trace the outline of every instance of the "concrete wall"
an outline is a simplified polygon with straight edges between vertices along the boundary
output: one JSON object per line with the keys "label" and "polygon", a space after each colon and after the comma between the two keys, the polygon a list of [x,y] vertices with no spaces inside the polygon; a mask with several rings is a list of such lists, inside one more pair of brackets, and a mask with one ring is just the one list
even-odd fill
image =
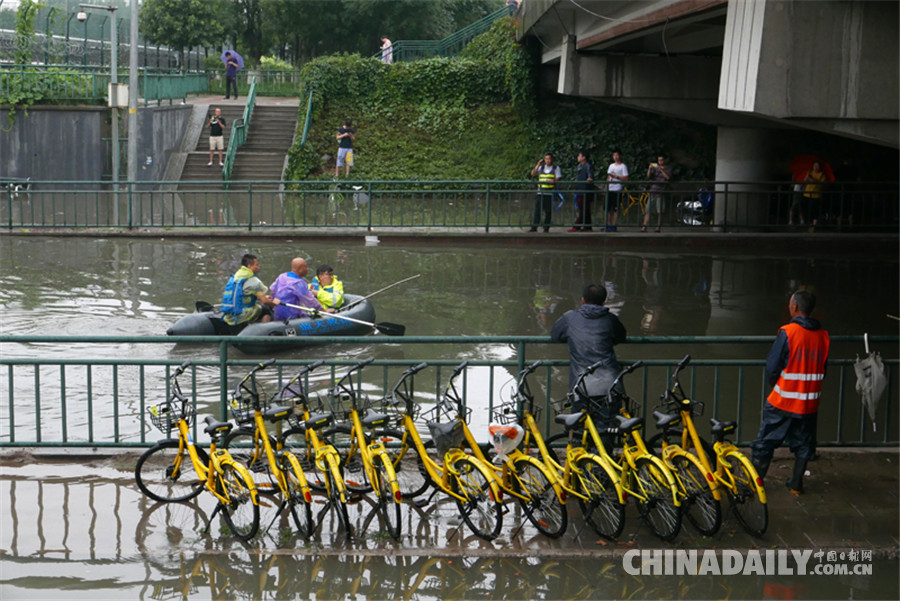
{"label": "concrete wall", "polygon": [[[29,178],[36,181],[47,180],[70,180],[99,181],[108,171],[105,145],[100,138],[110,138],[110,110],[102,107],[32,107],[26,116],[22,110],[16,111],[14,123],[10,127],[7,120],[8,110],[0,110],[0,177]],[[138,125],[140,134],[138,150],[138,181],[162,180],[170,154],[179,147],[192,111],[189,105],[138,108]],[[125,180],[128,174],[124,160],[120,167],[120,179]],[[120,123],[127,123],[127,111],[120,112]],[[123,150],[128,144],[124,132],[120,140]]]}
{"label": "concrete wall", "polygon": [[8,123],[8,110],[0,108],[0,122],[3,126],[0,130],[0,177],[30,178],[34,180],[100,180],[103,173],[103,150],[101,142],[102,132],[109,132],[109,110],[101,107],[32,107],[26,115],[21,109],[16,111],[13,124]]}

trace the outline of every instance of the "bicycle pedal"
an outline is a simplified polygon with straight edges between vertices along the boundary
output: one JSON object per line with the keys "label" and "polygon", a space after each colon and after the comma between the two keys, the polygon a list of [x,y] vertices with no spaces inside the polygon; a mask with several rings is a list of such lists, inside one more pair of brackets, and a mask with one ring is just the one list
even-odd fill
{"label": "bicycle pedal", "polygon": [[347,464],[346,468],[349,472],[356,473],[362,472],[364,468],[362,462],[355,461]]}

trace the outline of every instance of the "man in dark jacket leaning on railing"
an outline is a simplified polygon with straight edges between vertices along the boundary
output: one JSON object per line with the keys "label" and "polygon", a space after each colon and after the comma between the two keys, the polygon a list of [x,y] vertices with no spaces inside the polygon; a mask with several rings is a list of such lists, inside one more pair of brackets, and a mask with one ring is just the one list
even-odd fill
{"label": "man in dark jacket leaning on railing", "polygon": [[[602,285],[590,284],[583,289],[580,309],[568,311],[554,323],[551,332],[551,341],[556,342],[567,342],[570,359],[569,388],[573,386],[578,376],[590,366],[600,361],[604,361],[604,366],[585,379],[586,393],[591,397],[599,397],[607,394],[610,385],[621,369],[616,357],[614,346],[626,340],[626,329],[616,315],[603,305],[607,296],[607,291]],[[611,427],[615,425],[614,417],[620,407],[607,404],[601,412],[591,411],[598,428]],[[577,401],[573,408],[577,410],[584,408]],[[608,444],[608,440],[604,440],[604,444]]]}

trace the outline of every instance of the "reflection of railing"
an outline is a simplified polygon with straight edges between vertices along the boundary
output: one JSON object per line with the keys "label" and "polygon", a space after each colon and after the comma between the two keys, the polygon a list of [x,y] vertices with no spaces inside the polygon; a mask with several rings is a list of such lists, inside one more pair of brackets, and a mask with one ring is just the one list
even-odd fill
{"label": "reflection of railing", "polygon": [[[340,181],[340,204],[330,206],[333,181],[241,181],[241,191],[234,190],[234,180],[228,195],[222,193],[221,182],[191,182],[193,189],[174,192],[161,189],[166,182],[120,182],[120,190],[131,192],[134,203],[131,223],[125,222],[129,213],[121,212],[118,224],[111,218],[112,196],[104,191],[105,183],[85,181],[33,182],[30,194],[9,200],[0,192],[0,222],[10,228],[75,227],[224,227],[208,215],[226,211],[231,217],[225,227],[249,229],[260,227],[325,228],[439,228],[488,231],[530,228],[534,213],[536,182],[528,181]],[[810,226],[808,218],[804,228],[789,223],[790,207],[795,200],[789,182],[721,182],[699,181],[673,183],[673,189],[662,193],[662,228],[701,233],[710,231],[805,232]],[[896,182],[833,183],[818,202],[819,220],[817,231],[839,231],[896,233],[900,208],[900,189]],[[576,182],[562,182],[554,199],[553,227],[570,227],[575,219],[574,198]],[[590,194],[594,230],[607,226],[606,191],[600,187]],[[640,210],[632,208],[626,216],[619,215],[619,230],[637,230],[641,222]],[[699,210],[688,206],[697,200],[700,188],[706,188],[714,206],[696,219]],[[635,190],[644,182],[634,181],[629,183]]]}
{"label": "reflection of railing", "polygon": [[[454,57],[476,36],[487,31],[497,19],[501,18],[514,13],[515,8],[507,5],[452,34],[440,40],[400,40],[393,42],[391,47],[393,61],[402,62],[437,57]],[[373,58],[381,58],[382,54],[380,50]]]}
{"label": "reflection of railing", "polygon": [[248,135],[256,100],[256,83],[252,80],[247,98],[242,117],[234,122],[232,126],[232,133],[229,139],[228,147],[225,158],[225,164],[222,171],[226,189],[228,188],[236,157],[237,151],[246,141]]}
{"label": "reflection of railing", "polygon": [[[169,370],[181,361],[130,359],[89,359],[17,358],[9,345],[0,356],[0,380],[8,385],[5,408],[0,409],[0,446],[143,446],[155,440],[145,409],[165,397]],[[820,445],[865,445],[896,444],[900,439],[896,382],[899,359],[885,357],[888,387],[878,413],[878,432],[874,434],[855,389],[854,358],[836,356],[839,343],[851,343],[858,349],[863,343],[862,336],[835,335],[823,394],[828,400],[831,419],[820,418],[818,437]],[[754,436],[759,425],[759,404],[766,392],[763,374],[766,362],[761,359],[729,360],[693,360],[686,389],[691,397],[705,402],[708,417],[739,420],[738,439],[746,440]],[[217,337],[12,336],[0,334],[0,344],[58,344],[64,346],[86,343],[109,344],[169,344],[184,342],[219,345],[219,360],[195,360],[191,384],[184,389],[195,391],[203,412],[218,414],[226,420],[229,368],[242,373],[254,360],[228,360],[228,340]],[[405,345],[434,344],[515,346],[515,360],[471,360],[472,368],[487,369],[484,380],[501,384],[523,367],[526,361],[541,358],[541,346],[550,342],[549,337],[379,337],[380,342]],[[627,345],[668,344],[706,348],[711,356],[720,356],[723,346],[750,345],[750,356],[764,356],[773,336],[721,337],[670,336],[629,338]],[[640,376],[632,378],[628,393],[642,405],[643,415],[650,414],[676,360],[647,360]],[[420,360],[410,358],[404,361],[380,360],[365,372],[370,395],[386,394],[401,369]],[[566,393],[565,362],[549,360],[541,378],[547,385],[540,403],[563,397]],[[435,367],[417,378],[417,390],[440,393],[442,376],[447,377],[457,360],[428,360]],[[475,397],[463,395],[469,405],[487,413],[499,402],[492,385]],[[272,375],[271,389],[307,361],[280,359]],[[295,347],[311,343],[302,337],[248,337],[246,341]],[[347,344],[376,344],[371,337],[315,337],[312,343]],[[896,349],[900,336],[869,336],[870,343]],[[329,360],[331,378],[353,360]],[[545,410],[545,429],[552,426],[550,412]]]}

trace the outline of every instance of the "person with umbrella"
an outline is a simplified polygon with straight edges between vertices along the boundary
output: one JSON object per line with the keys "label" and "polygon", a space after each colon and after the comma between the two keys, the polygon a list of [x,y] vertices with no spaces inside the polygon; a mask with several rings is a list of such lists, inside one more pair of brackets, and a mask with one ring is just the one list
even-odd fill
{"label": "person with umbrella", "polygon": [[224,54],[223,59],[226,69],[226,94],[225,99],[229,99],[232,88],[234,92],[234,98],[238,99],[238,92],[236,78],[237,72],[241,67],[241,63],[240,58],[236,52],[226,51]]}
{"label": "person with umbrella", "polygon": [[752,444],[752,461],[762,479],[766,476],[775,449],[787,440],[795,457],[793,476],[784,483],[792,494],[799,495],[803,490],[803,479],[807,463],[815,453],[817,415],[830,345],[830,336],[811,315],[815,307],[816,298],[809,290],[798,290],[791,297],[788,305],[791,321],[780,329],[767,358],[766,367],[767,382],[774,387],[763,405],[761,425],[757,439]]}

